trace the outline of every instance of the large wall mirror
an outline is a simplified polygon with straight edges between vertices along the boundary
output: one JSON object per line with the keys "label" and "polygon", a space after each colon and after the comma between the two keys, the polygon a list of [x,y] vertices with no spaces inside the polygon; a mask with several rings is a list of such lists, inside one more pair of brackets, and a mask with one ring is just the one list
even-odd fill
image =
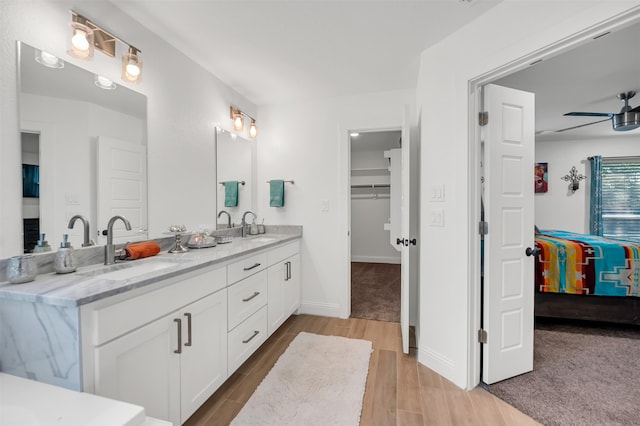
{"label": "large wall mirror", "polygon": [[118,213],[130,220],[135,232],[124,232],[121,222],[117,222],[115,241],[122,242],[147,238],[147,176],[146,171],[147,119],[146,96],[122,86],[102,79],[102,88],[98,86],[99,78],[91,72],[65,62],[62,68],[51,67],[53,60],[46,56],[38,62],[36,58],[40,51],[20,41],[17,46],[20,57],[20,129],[22,137],[24,240],[16,243],[25,253],[32,250],[39,233],[44,233],[54,251],[65,233],[69,234],[73,246],[79,248],[83,243],[83,225],[77,221],[72,231],[67,228],[70,217],[79,214],[87,218],[91,225],[91,239],[98,244],[105,244],[105,237],[101,235],[110,217]]}
{"label": "large wall mirror", "polygon": [[[250,210],[255,212],[256,198],[256,141],[248,139],[227,130],[217,127],[216,137],[217,179],[217,208],[218,212],[217,229],[226,228],[230,222],[232,226],[238,226],[245,211]],[[239,182],[235,191],[235,185],[229,186],[226,182]],[[219,214],[225,210],[229,215]],[[237,192],[236,197],[233,195]]]}

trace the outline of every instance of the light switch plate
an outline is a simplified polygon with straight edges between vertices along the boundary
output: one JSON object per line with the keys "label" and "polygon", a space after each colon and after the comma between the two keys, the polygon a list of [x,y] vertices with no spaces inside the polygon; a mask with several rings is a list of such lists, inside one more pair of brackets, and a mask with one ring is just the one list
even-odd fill
{"label": "light switch plate", "polygon": [[444,210],[440,209],[435,209],[437,210],[430,210],[428,215],[429,219],[429,226],[436,227],[443,227],[444,225]]}
{"label": "light switch plate", "polygon": [[444,201],[445,197],[445,187],[442,183],[442,185],[432,185],[430,189],[430,200],[432,201],[436,201],[440,202]]}
{"label": "light switch plate", "polygon": [[330,208],[329,207],[329,200],[327,199],[321,199],[321,211],[324,212],[329,212]]}

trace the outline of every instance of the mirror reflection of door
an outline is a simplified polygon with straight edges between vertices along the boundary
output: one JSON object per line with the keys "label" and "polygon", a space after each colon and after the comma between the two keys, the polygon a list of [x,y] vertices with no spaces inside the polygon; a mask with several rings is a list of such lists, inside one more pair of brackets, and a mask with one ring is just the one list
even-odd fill
{"label": "mirror reflection of door", "polygon": [[40,223],[39,175],[40,153],[40,139],[38,133],[21,132],[22,162],[22,192],[23,244],[23,252],[28,253],[32,252],[40,234]]}

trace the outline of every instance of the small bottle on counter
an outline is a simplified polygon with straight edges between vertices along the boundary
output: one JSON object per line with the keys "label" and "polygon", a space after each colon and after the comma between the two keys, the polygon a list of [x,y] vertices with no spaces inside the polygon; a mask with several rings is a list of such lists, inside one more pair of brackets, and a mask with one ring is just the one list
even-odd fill
{"label": "small bottle on counter", "polygon": [[53,268],[55,272],[59,274],[63,274],[73,272],[77,269],[77,262],[74,249],[73,248],[68,240],[68,234],[63,234],[63,240],[60,244],[60,247],[56,253],[54,260]]}
{"label": "small bottle on counter", "polygon": [[40,235],[40,239],[38,240],[36,245],[33,250],[33,253],[38,253],[47,252],[51,251],[51,247],[45,239],[45,235],[46,234],[42,233]]}

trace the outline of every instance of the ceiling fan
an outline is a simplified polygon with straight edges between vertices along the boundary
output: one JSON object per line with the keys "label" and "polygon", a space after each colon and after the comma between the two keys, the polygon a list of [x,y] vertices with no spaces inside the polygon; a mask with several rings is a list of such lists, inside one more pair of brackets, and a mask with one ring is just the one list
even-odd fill
{"label": "ceiling fan", "polygon": [[557,131],[560,132],[570,130],[606,121],[611,120],[613,130],[618,131],[628,131],[640,127],[640,105],[634,108],[629,105],[629,100],[635,96],[636,92],[634,91],[627,91],[629,92],[618,93],[617,98],[625,102],[619,113],[576,112],[569,112],[564,114],[564,116],[577,116],[600,117],[608,117],[605,119],[572,127],[563,129]]}

